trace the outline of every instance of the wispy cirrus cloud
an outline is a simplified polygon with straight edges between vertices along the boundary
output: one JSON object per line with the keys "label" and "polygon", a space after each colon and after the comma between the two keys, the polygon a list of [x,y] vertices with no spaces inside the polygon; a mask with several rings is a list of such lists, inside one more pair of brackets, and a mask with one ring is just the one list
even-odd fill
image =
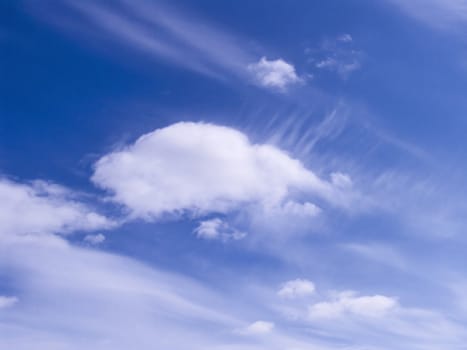
{"label": "wispy cirrus cloud", "polygon": [[116,49],[123,46],[158,60],[217,78],[224,79],[223,75],[227,73],[239,76],[246,76],[246,65],[254,59],[254,55],[243,48],[234,37],[224,32],[219,28],[204,21],[175,11],[161,1],[155,2],[143,0],[132,1],[120,0],[110,6],[102,2],[84,1],[79,2],[71,1],[65,1],[59,5],[48,3],[42,4],[40,8],[32,3],[28,3],[33,13],[55,25],[61,26],[75,36],[84,40],[89,44],[99,47],[102,41],[110,42]]}
{"label": "wispy cirrus cloud", "polygon": [[467,24],[467,3],[463,0],[415,0],[411,1],[395,0],[386,0],[391,4],[395,5],[406,14],[436,29],[449,30],[459,32],[459,28],[464,28]]}
{"label": "wispy cirrus cloud", "polygon": [[245,81],[255,81],[258,86],[283,92],[289,86],[303,81],[296,73],[293,65],[281,59],[269,60],[263,57],[258,61],[258,57],[265,55],[248,46],[247,41],[229,33],[218,26],[204,19],[198,18],[193,14],[186,14],[175,10],[161,1],[139,0],[135,1],[119,0],[111,6],[87,0],[79,2],[66,0],[57,7],[46,3],[37,8],[34,3],[30,3],[33,13],[55,25],[62,27],[77,37],[85,40],[86,44],[100,47],[101,42],[111,43],[115,48],[124,47],[129,48],[136,52],[158,60],[221,80],[229,80],[233,77]]}

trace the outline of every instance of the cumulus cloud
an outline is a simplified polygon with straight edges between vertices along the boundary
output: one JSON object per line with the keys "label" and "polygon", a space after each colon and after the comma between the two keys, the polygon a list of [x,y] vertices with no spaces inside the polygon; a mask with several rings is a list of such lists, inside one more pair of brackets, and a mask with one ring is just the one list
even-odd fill
{"label": "cumulus cloud", "polygon": [[225,221],[219,218],[215,218],[210,220],[201,221],[194,231],[198,238],[210,240],[223,240],[221,241],[238,240],[244,238],[246,235],[246,233],[240,231],[233,227]]}
{"label": "cumulus cloud", "polygon": [[0,296],[0,309],[10,307],[14,305],[18,302],[18,298],[17,297],[5,296]]}
{"label": "cumulus cloud", "polygon": [[278,292],[278,296],[286,298],[294,298],[312,295],[315,291],[315,285],[311,281],[304,279],[296,279],[287,282],[282,285]]}
{"label": "cumulus cloud", "polygon": [[112,200],[123,204],[129,209],[131,218],[137,217],[151,220],[167,214],[188,214],[198,216],[210,213],[226,213],[233,210],[237,210],[248,204],[264,207],[283,207],[285,211],[301,213],[307,215],[316,214],[317,208],[311,203],[300,204],[288,203],[292,192],[320,196],[332,202],[337,191],[332,184],[322,180],[300,162],[274,146],[263,144],[252,144],[244,134],[232,128],[202,123],[181,122],[152,132],[142,136],[134,144],[104,156],[95,165],[95,170],[92,181],[100,187],[110,191]]}
{"label": "cumulus cloud", "polygon": [[106,238],[105,237],[102,233],[98,233],[100,234],[92,235],[90,234],[85,236],[83,240],[86,243],[93,245],[98,245],[104,242]]}
{"label": "cumulus cloud", "polygon": [[398,303],[396,299],[382,295],[364,296],[359,296],[354,292],[349,291],[339,293],[336,298],[330,301],[320,302],[309,307],[309,315],[311,319],[321,318],[330,319],[339,318],[346,315],[350,315],[364,317],[381,317],[397,307]]}
{"label": "cumulus cloud", "polygon": [[273,60],[269,60],[265,57],[263,57],[256,63],[248,64],[248,70],[253,74],[256,81],[259,85],[269,88],[275,88],[283,91],[291,85],[301,82],[302,80],[296,73],[295,68],[292,64],[288,63],[282,59]]}
{"label": "cumulus cloud", "polygon": [[25,235],[59,233],[67,233],[77,230],[90,230],[111,228],[116,224],[104,216],[98,214],[74,198],[73,193],[65,188],[60,186],[42,181],[36,181],[28,184],[24,184],[0,178],[0,236]]}

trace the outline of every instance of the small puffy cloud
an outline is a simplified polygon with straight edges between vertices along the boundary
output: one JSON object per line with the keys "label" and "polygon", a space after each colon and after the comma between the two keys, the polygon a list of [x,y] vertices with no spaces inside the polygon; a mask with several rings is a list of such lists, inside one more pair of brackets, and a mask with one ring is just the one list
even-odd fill
{"label": "small puffy cloud", "polygon": [[0,179],[0,236],[25,235],[37,235],[55,233],[67,233],[78,230],[86,230],[104,229],[112,227],[116,224],[104,216],[98,214],[76,199],[72,192],[60,186],[42,181],[37,181],[26,184],[19,183],[5,179]]}
{"label": "small puffy cloud", "polygon": [[100,234],[92,235],[90,234],[85,236],[83,240],[86,243],[93,245],[98,245],[104,242],[105,241],[105,237],[103,234],[99,233]]}
{"label": "small puffy cloud", "polygon": [[226,222],[218,218],[215,218],[210,220],[201,221],[198,226],[194,231],[198,238],[209,240],[223,240],[221,241],[238,240],[244,238],[247,234],[232,227]]}
{"label": "small puffy cloud", "polygon": [[308,280],[304,279],[296,279],[287,282],[282,285],[278,292],[278,296],[285,298],[294,298],[307,296],[312,295],[315,291],[315,287],[314,283]]}
{"label": "small puffy cloud", "polygon": [[274,328],[275,327],[274,323],[265,321],[256,321],[248,326],[239,333],[241,333],[247,335],[262,335],[270,333]]}
{"label": "small puffy cloud", "polygon": [[302,82],[302,79],[296,74],[295,67],[291,64],[281,59],[273,60],[269,60],[265,57],[263,57],[256,63],[248,64],[248,70],[253,74],[256,81],[261,86],[269,88],[275,88],[283,91],[291,85]]}
{"label": "small puffy cloud", "polygon": [[[92,181],[99,186],[110,191],[114,201],[124,204],[130,210],[131,216],[152,220],[167,214],[189,214],[193,216],[199,216],[211,213],[225,213],[251,205],[262,208],[272,208],[283,207],[285,211],[300,213],[304,215],[315,215],[318,209],[311,203],[300,204],[288,201],[292,193],[297,193],[320,196],[332,201],[336,192],[332,184],[322,180],[300,162],[274,146],[263,144],[252,144],[244,134],[232,128],[202,123],[181,122],[152,132],[142,136],[134,144],[104,156],[95,165],[95,170]],[[223,225],[215,220],[204,227],[200,232],[215,234],[216,229]]]}
{"label": "small puffy cloud", "polygon": [[4,296],[0,296],[0,309],[1,309],[13,306],[14,305],[18,302],[18,298],[16,297]]}
{"label": "small puffy cloud", "polygon": [[350,315],[360,317],[367,317],[376,318],[384,316],[389,312],[397,308],[398,304],[397,300],[393,298],[381,295],[365,296],[359,296],[354,292],[349,291],[340,293],[333,300],[317,303],[309,307],[309,317],[312,319],[335,319],[346,315]]}

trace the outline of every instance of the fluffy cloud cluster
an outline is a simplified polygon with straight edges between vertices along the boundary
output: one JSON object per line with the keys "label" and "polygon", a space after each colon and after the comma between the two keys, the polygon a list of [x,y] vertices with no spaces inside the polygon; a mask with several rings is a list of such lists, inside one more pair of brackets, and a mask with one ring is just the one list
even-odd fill
{"label": "fluffy cloud cluster", "polygon": [[223,240],[221,241],[238,240],[244,238],[246,235],[246,233],[240,231],[233,227],[228,223],[224,221],[219,218],[215,218],[210,220],[201,221],[198,226],[194,231],[198,238],[210,240]]}
{"label": "fluffy cloud cluster", "polygon": [[110,228],[115,224],[105,217],[96,213],[86,206],[75,199],[70,191],[60,186],[40,181],[36,181],[29,184],[23,184],[0,178],[0,237],[4,236],[59,233],[66,233],[77,230],[89,230]]}
{"label": "fluffy cloud cluster", "polygon": [[244,134],[232,128],[201,123],[181,122],[155,131],[142,136],[132,145],[104,156],[95,165],[95,171],[92,179],[95,184],[111,192],[113,200],[125,205],[129,210],[133,218],[155,219],[167,214],[187,214],[198,216],[213,212],[225,213],[249,204],[270,208],[282,208],[289,212],[304,215],[315,214],[318,209],[310,203],[301,204],[290,201],[289,197],[292,191],[316,195],[328,198],[332,195],[333,185],[320,179],[300,162],[272,145],[252,144]]}
{"label": "fluffy cloud cluster", "polygon": [[262,57],[259,62],[248,65],[248,70],[253,74],[256,81],[259,85],[269,88],[275,88],[284,91],[288,86],[299,83],[303,80],[296,74],[295,67],[291,64],[281,59],[273,60],[269,60],[265,57]]}

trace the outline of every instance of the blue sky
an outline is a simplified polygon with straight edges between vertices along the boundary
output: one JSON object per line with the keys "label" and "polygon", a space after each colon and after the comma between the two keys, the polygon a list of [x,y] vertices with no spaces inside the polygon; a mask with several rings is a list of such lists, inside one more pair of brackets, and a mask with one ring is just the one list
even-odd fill
{"label": "blue sky", "polygon": [[0,95],[0,349],[73,350],[77,349],[314,350],[464,349],[467,340],[466,211],[467,183],[465,179],[467,58],[464,34],[467,27],[467,4],[464,0],[294,1],[115,1],[25,0],[0,3],[1,90]]}

